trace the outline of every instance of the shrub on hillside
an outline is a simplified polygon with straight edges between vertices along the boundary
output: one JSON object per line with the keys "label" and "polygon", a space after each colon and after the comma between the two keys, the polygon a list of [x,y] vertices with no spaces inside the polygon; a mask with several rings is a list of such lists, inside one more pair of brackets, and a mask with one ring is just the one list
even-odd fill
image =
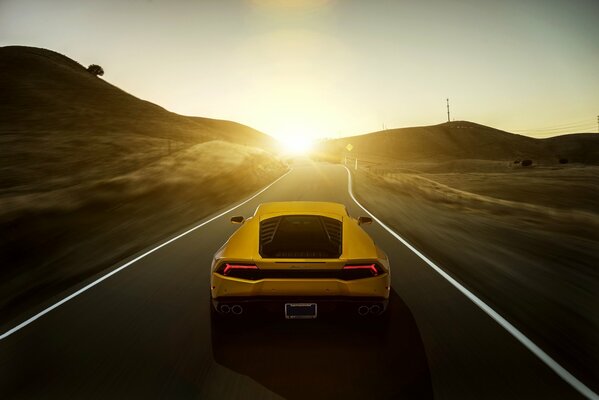
{"label": "shrub on hillside", "polygon": [[566,164],[570,161],[568,159],[564,158],[560,158],[559,161],[560,164]]}
{"label": "shrub on hillside", "polygon": [[104,71],[102,67],[98,65],[94,64],[92,64],[88,66],[87,71],[96,76],[102,76],[104,73]]}
{"label": "shrub on hillside", "polygon": [[527,167],[532,166],[533,162],[532,160],[528,159],[524,160],[523,161],[522,159],[521,164],[523,167]]}
{"label": "shrub on hillside", "polygon": [[520,164],[521,161],[520,160],[516,160],[515,159],[514,164]]}

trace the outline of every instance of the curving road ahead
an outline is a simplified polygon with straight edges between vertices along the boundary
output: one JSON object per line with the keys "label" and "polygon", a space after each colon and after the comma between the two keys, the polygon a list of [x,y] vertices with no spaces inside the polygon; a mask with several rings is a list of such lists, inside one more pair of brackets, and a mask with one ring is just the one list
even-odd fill
{"label": "curving road ahead", "polygon": [[[583,396],[418,256],[377,223],[365,228],[390,257],[393,269],[391,309],[392,319],[388,332],[379,332],[348,324],[325,321],[276,321],[259,325],[242,327],[236,332],[211,332],[208,297],[210,263],[213,254],[236,228],[227,221],[233,215],[249,216],[261,202],[288,200],[317,200],[344,202],[353,216],[365,214],[348,193],[348,174],[342,166],[304,162],[297,165],[286,175],[253,198],[232,211],[206,218],[198,227],[137,260],[133,257],[40,307],[41,312],[74,292],[78,294],[46,313],[7,334],[10,327],[3,327],[0,343],[0,398],[142,398],[261,399],[282,398],[299,399],[364,398],[513,399],[577,399]],[[111,271],[116,272],[100,282],[94,282]]]}

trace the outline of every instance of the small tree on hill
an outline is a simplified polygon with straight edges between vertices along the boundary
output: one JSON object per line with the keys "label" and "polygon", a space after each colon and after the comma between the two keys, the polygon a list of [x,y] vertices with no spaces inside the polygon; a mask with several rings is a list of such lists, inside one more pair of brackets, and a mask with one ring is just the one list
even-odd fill
{"label": "small tree on hill", "polygon": [[102,76],[104,73],[104,71],[102,67],[98,65],[94,64],[92,64],[88,66],[87,71],[96,76]]}

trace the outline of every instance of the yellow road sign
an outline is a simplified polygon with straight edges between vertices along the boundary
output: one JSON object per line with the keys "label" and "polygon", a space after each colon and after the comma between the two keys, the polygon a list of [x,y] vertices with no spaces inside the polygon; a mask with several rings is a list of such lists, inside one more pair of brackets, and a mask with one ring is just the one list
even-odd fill
{"label": "yellow road sign", "polygon": [[353,149],[353,145],[352,144],[348,144],[345,148],[348,150],[346,151],[351,151]]}

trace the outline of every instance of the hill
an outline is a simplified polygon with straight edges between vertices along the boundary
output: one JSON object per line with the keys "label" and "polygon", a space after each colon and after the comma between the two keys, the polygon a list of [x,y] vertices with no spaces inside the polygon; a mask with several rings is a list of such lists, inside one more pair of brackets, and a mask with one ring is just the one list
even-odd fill
{"label": "hill", "polygon": [[566,158],[575,162],[598,165],[599,163],[599,134],[595,133],[581,133],[575,134],[562,135],[541,140],[542,145],[548,152],[561,158]]}
{"label": "hill", "polygon": [[50,50],[19,46],[0,47],[0,91],[4,99],[0,104],[0,155],[5,161],[3,175],[10,178],[0,183],[0,190],[37,184],[41,181],[60,185],[80,183],[107,174],[128,173],[173,151],[211,140],[220,140],[272,150],[277,143],[270,136],[235,122],[177,115],[149,102],[137,98],[91,74],[81,65],[72,59]]}
{"label": "hill", "polygon": [[345,153],[344,148],[348,143],[353,146],[351,154],[360,157],[381,157],[391,159],[415,161],[421,160],[448,161],[462,159],[503,160],[532,159],[536,161],[556,163],[559,158],[567,158],[572,162],[599,164],[599,134],[585,134],[567,135],[546,139],[538,139],[515,134],[467,121],[455,121],[437,125],[386,130],[362,135],[332,140],[321,144],[320,151],[330,155],[340,156]]}
{"label": "hill", "polygon": [[274,180],[287,170],[287,166],[267,150],[275,147],[275,140],[260,132],[235,122],[177,115],[157,105],[139,99],[89,73],[82,65],[56,52],[37,48],[12,46],[0,48],[0,220],[0,324],[18,316],[45,300],[231,203],[239,200]]}
{"label": "hill", "polygon": [[0,128],[5,130],[8,122],[11,131],[23,132],[42,127],[48,132],[50,121],[53,128],[87,134],[92,132],[105,133],[113,132],[141,134],[154,137],[194,143],[214,139],[221,139],[253,146],[266,147],[272,146],[276,143],[270,136],[238,123],[207,118],[182,116],[168,111],[157,105],[137,98],[88,72],[86,68],[72,59],[51,50],[20,46],[0,47],[0,87],[6,100],[0,106]]}

